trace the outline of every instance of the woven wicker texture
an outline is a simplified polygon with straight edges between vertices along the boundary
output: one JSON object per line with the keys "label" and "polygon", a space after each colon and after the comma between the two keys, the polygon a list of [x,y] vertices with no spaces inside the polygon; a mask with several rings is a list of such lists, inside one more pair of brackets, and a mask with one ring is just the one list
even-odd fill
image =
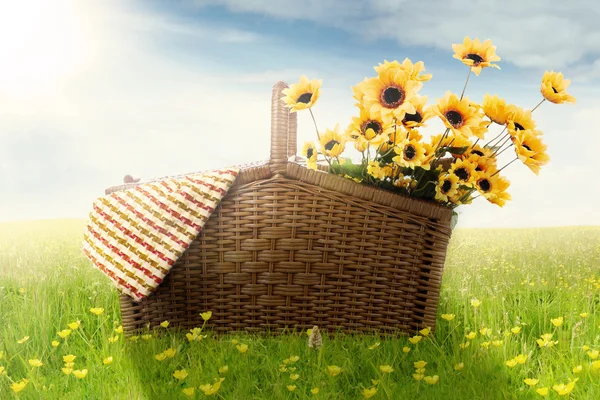
{"label": "woven wicker texture", "polygon": [[[287,111],[280,100],[282,90],[287,86],[280,82],[273,89],[271,161],[243,169],[236,181],[207,222],[200,234],[171,270],[155,293],[138,304],[125,296],[120,296],[123,328],[129,334],[149,326],[156,327],[164,320],[170,321],[170,327],[194,328],[204,323],[198,313],[211,310],[214,314],[206,326],[220,332],[240,330],[277,333],[287,329],[307,329],[316,325],[327,331],[362,332],[375,330],[382,334],[404,334],[426,326],[435,328],[439,293],[450,232],[451,210],[433,203],[413,199],[356,183],[350,180],[322,172],[309,170],[293,161],[296,148],[296,116]],[[126,189],[121,185],[106,192]]]}

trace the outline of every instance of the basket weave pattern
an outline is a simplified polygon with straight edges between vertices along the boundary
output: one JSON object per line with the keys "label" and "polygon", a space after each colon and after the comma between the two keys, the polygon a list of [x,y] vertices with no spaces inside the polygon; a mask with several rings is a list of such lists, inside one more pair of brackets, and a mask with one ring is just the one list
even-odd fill
{"label": "basket weave pattern", "polygon": [[[296,115],[288,112],[279,99],[285,84],[278,83],[273,91],[271,162],[244,168],[197,238],[173,267],[156,292],[138,304],[125,296],[120,297],[123,327],[126,332],[133,333],[149,325],[154,328],[167,319],[172,327],[192,328],[203,324],[199,313],[210,310],[214,313],[207,326],[219,332],[240,330],[278,333],[287,328],[305,329],[316,325],[329,331],[362,332],[375,330],[384,334],[408,333],[425,326],[435,327],[442,273],[450,234],[451,209],[388,192],[323,172],[310,170],[287,160],[296,153]],[[108,188],[107,193],[125,188]]]}

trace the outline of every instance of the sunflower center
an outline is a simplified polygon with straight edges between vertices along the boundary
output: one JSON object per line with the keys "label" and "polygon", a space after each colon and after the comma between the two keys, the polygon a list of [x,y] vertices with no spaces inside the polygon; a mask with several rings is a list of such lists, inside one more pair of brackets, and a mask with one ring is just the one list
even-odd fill
{"label": "sunflower center", "polygon": [[298,98],[297,102],[299,103],[303,103],[307,104],[311,101],[312,97],[312,93],[304,93]]}
{"label": "sunflower center", "polygon": [[419,112],[418,111],[414,114],[411,114],[407,113],[402,121],[403,124],[405,124],[409,122],[413,122],[420,123],[422,122],[423,118]]}
{"label": "sunflower center", "polygon": [[468,54],[463,58],[469,59],[473,61],[473,66],[478,66],[481,62],[485,61],[484,60],[480,55],[471,53],[472,54]]}
{"label": "sunflower center", "polygon": [[448,192],[452,187],[452,182],[449,180],[445,180],[442,185],[441,189],[444,194]]}
{"label": "sunflower center", "polygon": [[314,152],[313,153],[313,148],[308,148],[307,151],[307,158],[311,158],[313,156]]}
{"label": "sunflower center", "polygon": [[479,165],[474,169],[477,171],[482,171],[482,169]]}
{"label": "sunflower center", "polygon": [[327,151],[331,151],[335,146],[336,145],[341,143],[335,140],[331,140],[324,145],[326,146],[324,146]]}
{"label": "sunflower center", "polygon": [[468,179],[470,175],[467,169],[463,167],[456,169],[454,172],[456,176],[460,179],[464,181],[468,180]]}
{"label": "sunflower center", "polygon": [[479,186],[482,191],[487,192],[491,189],[491,185],[490,181],[486,178],[484,178],[480,180],[479,179],[478,184]]}
{"label": "sunflower center", "polygon": [[558,93],[558,92],[553,86],[552,89],[555,94]]}
{"label": "sunflower center", "polygon": [[529,151],[532,151],[530,147],[525,144],[522,144],[522,148],[523,147]]}
{"label": "sunflower center", "polygon": [[369,120],[360,128],[364,135],[368,129],[372,129],[375,133],[375,134],[379,134],[382,132],[382,128],[381,124],[377,121],[371,120]]}
{"label": "sunflower center", "polygon": [[405,160],[409,161],[415,158],[416,154],[417,154],[416,150],[413,145],[407,145],[404,150],[404,156]]}
{"label": "sunflower center", "polygon": [[516,122],[514,122],[515,129],[518,130],[525,130],[525,128],[520,124]]}
{"label": "sunflower center", "polygon": [[479,156],[484,156],[484,153],[478,150],[472,150],[471,153]]}
{"label": "sunflower center", "polygon": [[462,115],[458,112],[453,110],[446,112],[446,118],[451,125],[455,128],[460,128],[463,124],[463,120]]}
{"label": "sunflower center", "polygon": [[405,93],[401,88],[394,86],[390,86],[383,90],[381,96],[381,104],[387,108],[396,108],[402,104],[405,98]]}

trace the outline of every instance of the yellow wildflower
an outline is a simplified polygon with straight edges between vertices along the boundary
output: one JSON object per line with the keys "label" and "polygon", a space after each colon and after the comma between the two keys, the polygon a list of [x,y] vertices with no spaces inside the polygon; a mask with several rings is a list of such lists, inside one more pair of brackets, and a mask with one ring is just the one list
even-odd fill
{"label": "yellow wildflower", "polygon": [[74,366],[74,362],[65,362],[65,367],[68,368],[72,368]]}
{"label": "yellow wildflower", "polygon": [[26,289],[21,287],[20,289],[19,287],[19,293],[24,294],[26,291]]}
{"label": "yellow wildflower", "polygon": [[529,386],[535,386],[539,381],[538,379],[530,378],[526,378],[525,380],[524,378],[524,383],[528,385]]}
{"label": "yellow wildflower", "polygon": [[471,299],[471,304],[474,308],[478,308],[481,304],[481,301],[475,298]]}
{"label": "yellow wildflower", "polygon": [[371,379],[372,384],[374,385],[378,385],[380,381],[380,380]]}
{"label": "yellow wildflower", "polygon": [[167,357],[165,353],[164,352],[156,355],[155,354],[155,359],[159,361],[162,361],[166,359]]}
{"label": "yellow wildflower", "polygon": [[52,347],[58,347],[60,344],[61,343],[55,340],[54,339],[51,343]]}
{"label": "yellow wildflower", "polygon": [[572,373],[580,373],[583,369],[582,365],[577,365],[579,366],[574,367],[572,371],[574,372]]}
{"label": "yellow wildflower", "polygon": [[522,327],[519,326],[511,328],[511,332],[516,335],[520,333],[521,329],[521,328]]}
{"label": "yellow wildflower", "polygon": [[431,385],[432,385],[436,384],[439,380],[439,376],[437,375],[433,375],[435,376],[425,376],[423,379],[425,382]]}
{"label": "yellow wildflower", "polygon": [[112,364],[113,360],[113,357],[111,356],[104,358],[103,363],[104,365],[108,365]]}
{"label": "yellow wildflower", "polygon": [[145,334],[141,336],[143,340],[150,340],[152,337],[152,335],[150,334]]}
{"label": "yellow wildflower", "polygon": [[228,365],[227,365],[220,367],[218,370],[218,371],[220,374],[227,373],[228,371]]}
{"label": "yellow wildflower", "polygon": [[62,368],[62,372],[67,375],[71,374],[73,370],[71,367],[64,367],[66,368]]}
{"label": "yellow wildflower", "polygon": [[559,317],[557,318],[551,319],[552,324],[556,327],[560,327],[563,323],[564,322],[563,317]]}
{"label": "yellow wildflower", "polygon": [[590,358],[594,360],[595,359],[600,355],[600,352],[598,350],[594,350],[592,351],[588,351],[587,354]]}
{"label": "yellow wildflower", "polygon": [[104,312],[104,308],[90,308],[90,312],[94,314],[99,316],[100,315]]}
{"label": "yellow wildflower", "polygon": [[578,378],[574,379],[576,380],[570,382],[566,385],[561,383],[562,384],[553,385],[552,389],[562,396],[565,395],[570,394],[574,388],[576,382],[577,382]]}
{"label": "yellow wildflower", "polygon": [[464,363],[460,362],[462,363],[459,363],[455,365],[454,366],[454,370],[457,371],[462,370],[464,367]]}
{"label": "yellow wildflower", "polygon": [[408,339],[411,344],[415,344],[419,343],[422,339],[422,336],[418,335],[417,335]]}
{"label": "yellow wildflower", "polygon": [[113,336],[115,337],[109,337],[108,340],[110,343],[114,343],[118,341],[119,340],[119,336],[117,335]]}
{"label": "yellow wildflower", "polygon": [[507,361],[506,360],[506,365],[510,367],[511,368],[512,368],[517,365],[517,361],[516,359],[512,359]]}
{"label": "yellow wildflower", "polygon": [[236,347],[240,353],[244,354],[247,353],[248,349],[248,345],[246,344],[240,344],[236,346]]}
{"label": "yellow wildflower", "polygon": [[342,372],[342,369],[338,366],[333,365],[327,367],[328,373],[332,376],[336,376]]}
{"label": "yellow wildflower", "polygon": [[224,380],[224,378],[220,378],[219,380],[215,379],[215,383],[213,384],[208,384],[200,385],[199,388],[206,396],[210,396],[211,395],[216,394],[219,389],[221,384]]}
{"label": "yellow wildflower", "polygon": [[600,360],[596,360],[591,363],[591,366],[593,370],[597,370],[600,369]]}
{"label": "yellow wildflower", "polygon": [[582,313],[580,313],[580,317],[582,318],[586,318],[590,315],[586,312]]}
{"label": "yellow wildflower", "polygon": [[66,363],[70,363],[74,362],[74,360],[78,357],[71,354],[68,355],[64,356],[63,357],[63,361]]}
{"label": "yellow wildflower", "polygon": [[443,314],[441,315],[442,319],[449,321],[452,321],[455,317],[455,315],[453,314]]}
{"label": "yellow wildflower", "polygon": [[287,389],[291,392],[293,392],[296,388],[296,386],[294,385],[287,385]]}
{"label": "yellow wildflower", "polygon": [[488,328],[484,328],[486,327],[482,328],[481,327],[480,331],[479,331],[482,336],[486,336],[489,333],[491,333],[491,330]]}
{"label": "yellow wildflower", "polygon": [[319,389],[320,388],[316,387],[311,389],[311,393],[316,395],[317,394],[319,393]]}
{"label": "yellow wildflower", "polygon": [[22,344],[28,341],[29,340],[29,336],[24,336],[23,338],[17,341],[18,344]]}
{"label": "yellow wildflower", "polygon": [[173,377],[179,380],[180,381],[185,379],[188,375],[188,374],[185,369],[181,369],[183,370],[177,370],[173,373]]}
{"label": "yellow wildflower", "polygon": [[232,343],[233,345],[237,345],[239,343],[237,339],[232,339]]}
{"label": "yellow wildflower", "polygon": [[587,351],[591,348],[587,345],[585,345],[582,347],[583,351]]}
{"label": "yellow wildflower", "polygon": [[423,360],[418,361],[413,363],[415,369],[425,368],[425,367],[427,364],[428,363]]}
{"label": "yellow wildflower", "polygon": [[466,349],[465,348],[469,347],[470,343],[471,342],[464,342],[466,343],[462,343],[458,346],[462,349]]}
{"label": "yellow wildflower", "polygon": [[364,398],[369,398],[373,396],[377,393],[377,389],[376,387],[372,387],[367,389],[368,388],[363,389],[362,393]]}
{"label": "yellow wildflower", "polygon": [[413,378],[418,381],[422,380],[424,377],[424,375],[422,374],[415,374],[417,373],[413,374]]}
{"label": "yellow wildflower", "polygon": [[483,342],[480,344],[481,348],[488,349],[491,343],[492,342],[487,341],[485,342]]}
{"label": "yellow wildflower", "polygon": [[22,391],[28,385],[26,384],[30,381],[27,379],[23,379],[19,381],[12,383],[11,386],[10,386],[13,391],[13,392],[18,393]]}
{"label": "yellow wildflower", "polygon": [[200,313],[200,315],[204,321],[208,321],[212,316],[212,311],[206,311],[208,312]]}
{"label": "yellow wildflower", "polygon": [[67,329],[57,332],[58,336],[59,336],[63,339],[67,338],[71,333],[72,331],[70,329]]}
{"label": "yellow wildflower", "polygon": [[467,339],[472,340],[476,338],[477,334],[477,333],[473,331],[465,335]]}
{"label": "yellow wildflower", "polygon": [[35,367],[39,367],[43,366],[43,363],[38,359],[31,359],[27,361],[31,366]]}
{"label": "yellow wildflower", "polygon": [[[169,322],[170,321],[166,320],[160,323],[160,325],[161,327],[166,328],[169,326]],[[190,388],[192,389],[192,395],[193,393],[194,388]]]}
{"label": "yellow wildflower", "polygon": [[419,368],[414,371],[418,374],[424,374],[425,372],[425,368]]}
{"label": "yellow wildflower", "polygon": [[503,343],[503,341],[501,340],[496,340],[492,341],[492,344],[496,347],[500,347]]}
{"label": "yellow wildflower", "polygon": [[542,396],[547,396],[549,392],[549,389],[547,387],[544,387],[536,389],[536,393],[537,393]]}
{"label": "yellow wildflower", "polygon": [[69,323],[68,325],[71,330],[75,330],[79,328],[81,324],[79,320],[77,320],[77,321]]}
{"label": "yellow wildflower", "polygon": [[379,368],[382,373],[388,373],[388,374],[394,371],[394,369],[389,365],[380,365],[380,367]]}
{"label": "yellow wildflower", "polygon": [[428,336],[431,331],[431,329],[427,327],[428,328],[425,328],[419,331],[420,334],[425,337]]}
{"label": "yellow wildflower", "polygon": [[294,381],[300,378],[299,374],[290,374],[290,378],[293,382]]}
{"label": "yellow wildflower", "polygon": [[404,353],[407,353],[411,351],[410,347],[404,346],[402,350],[403,350]]}
{"label": "yellow wildflower", "polygon": [[72,371],[72,374],[78,379],[82,379],[86,377],[88,373],[88,370],[86,369],[82,369],[84,370],[76,370]]}
{"label": "yellow wildflower", "polygon": [[289,361],[292,363],[294,363],[300,360],[298,359],[301,357],[297,356],[290,356]]}
{"label": "yellow wildflower", "polygon": [[123,329],[122,325],[119,325],[118,327],[114,329],[115,332],[119,334],[123,333]]}
{"label": "yellow wildflower", "polygon": [[195,393],[195,388],[193,387],[189,387],[181,390],[186,395],[190,397],[194,395]]}
{"label": "yellow wildflower", "polygon": [[373,350],[378,347],[380,346],[380,342],[376,342],[376,343],[368,347],[369,350]]}
{"label": "yellow wildflower", "polygon": [[520,364],[525,364],[526,361],[528,357],[527,356],[523,354],[519,354],[519,355],[515,357],[516,362]]}

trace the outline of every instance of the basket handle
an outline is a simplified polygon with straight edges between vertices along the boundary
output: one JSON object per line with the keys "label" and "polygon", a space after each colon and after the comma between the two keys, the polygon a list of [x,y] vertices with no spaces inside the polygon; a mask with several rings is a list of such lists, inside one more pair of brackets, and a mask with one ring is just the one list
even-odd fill
{"label": "basket handle", "polygon": [[289,86],[284,82],[280,81],[275,84],[272,91],[271,126],[271,142],[269,166],[272,173],[285,174],[287,162],[290,156],[295,156],[297,151],[297,114],[290,112],[281,98],[285,95],[281,92]]}

